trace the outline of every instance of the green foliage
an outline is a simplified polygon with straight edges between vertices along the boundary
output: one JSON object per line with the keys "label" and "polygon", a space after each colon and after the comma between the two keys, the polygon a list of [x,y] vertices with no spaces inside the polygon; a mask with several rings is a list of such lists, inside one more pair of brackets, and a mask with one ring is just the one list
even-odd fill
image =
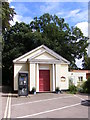
{"label": "green foliage", "polygon": [[33,94],[35,91],[36,93],[36,88],[34,86],[32,89]]}
{"label": "green foliage", "polygon": [[[43,44],[45,45],[59,54],[63,57],[70,61],[70,68],[77,68],[77,66],[75,64],[75,59],[78,58],[78,59],[82,57],[86,52],[86,47],[88,46],[87,41],[88,38],[84,37],[83,34],[79,28],[75,27],[69,28],[69,25],[66,23],[65,22],[63,18],[58,18],[58,16],[54,15],[52,16],[47,13],[37,18],[36,16],[34,19],[30,24],[20,23],[17,22],[14,26],[10,27],[10,29],[6,31],[4,31],[3,36],[3,53],[2,57],[3,61],[3,74],[4,74],[3,78],[3,82],[5,82],[5,84],[8,80],[10,84],[11,83],[13,79],[13,62],[12,64],[13,59],[14,59],[35,48]],[[5,30],[6,25],[3,26],[5,26],[3,30]],[[33,31],[34,28],[34,33]]]}
{"label": "green foliage", "polygon": [[85,69],[90,70],[90,57],[88,57],[87,53],[84,57],[83,64],[83,69]]}
{"label": "green foliage", "polygon": [[69,92],[73,94],[75,94],[77,92],[77,88],[71,81],[69,84]]}
{"label": "green foliage", "polygon": [[6,31],[5,30],[6,28],[6,30],[10,28],[10,22],[9,21],[13,20],[14,15],[16,14],[13,8],[10,8],[9,3],[7,2],[2,2],[2,32]]}
{"label": "green foliage", "polygon": [[87,39],[89,39],[85,37],[79,28],[75,27],[69,28],[69,25],[66,23],[65,22],[63,18],[58,18],[58,16],[54,15],[53,16],[48,14],[49,13],[47,13],[43,15],[38,18],[36,17],[33,19],[35,20],[30,23],[31,29],[35,29],[36,31],[40,32],[43,38],[46,38],[44,42],[42,38],[42,42],[50,48],[65,58],[70,61],[71,65],[70,63],[70,68],[78,69],[77,68],[77,66],[75,64],[75,58],[80,59],[85,53],[86,55],[86,47],[88,46]]}
{"label": "green foliage", "polygon": [[88,93],[90,94],[90,76],[87,81],[84,82],[82,86],[83,90],[83,92]]}
{"label": "green foliage", "polygon": [[55,91],[58,92],[60,91],[59,87],[56,87]]}

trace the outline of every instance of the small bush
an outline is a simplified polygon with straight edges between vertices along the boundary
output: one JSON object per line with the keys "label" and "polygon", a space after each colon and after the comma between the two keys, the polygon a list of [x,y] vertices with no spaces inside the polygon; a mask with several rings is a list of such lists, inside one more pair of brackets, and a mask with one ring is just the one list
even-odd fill
{"label": "small bush", "polygon": [[84,92],[86,93],[90,93],[90,78],[89,76],[88,80],[83,83],[82,87]]}
{"label": "small bush", "polygon": [[79,93],[83,93],[84,91],[82,87],[78,87],[77,90]]}
{"label": "small bush", "polygon": [[57,92],[60,91],[59,87],[56,87],[55,91]]}
{"label": "small bush", "polygon": [[36,88],[34,86],[32,89],[32,92],[36,92]]}
{"label": "small bush", "polygon": [[82,86],[83,86],[84,82],[83,80],[83,82],[79,82],[77,86],[77,91],[80,93],[84,93],[84,90]]}
{"label": "small bush", "polygon": [[69,86],[69,91],[74,94],[77,92],[77,87],[73,84]]}

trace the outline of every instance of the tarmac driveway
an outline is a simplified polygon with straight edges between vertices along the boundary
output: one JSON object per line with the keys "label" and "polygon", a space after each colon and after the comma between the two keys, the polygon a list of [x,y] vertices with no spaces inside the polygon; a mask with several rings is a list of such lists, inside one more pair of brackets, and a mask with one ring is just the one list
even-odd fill
{"label": "tarmac driveway", "polygon": [[83,105],[81,105],[81,101],[84,100],[88,99],[88,96],[84,95],[75,95],[63,93],[64,94],[47,93],[39,93],[35,95],[30,95],[27,97],[16,97],[16,95],[12,95],[10,94],[8,99],[10,99],[7,101],[11,101],[8,104],[7,108],[9,112],[7,113],[10,115],[6,115],[12,118],[88,118],[88,107]]}

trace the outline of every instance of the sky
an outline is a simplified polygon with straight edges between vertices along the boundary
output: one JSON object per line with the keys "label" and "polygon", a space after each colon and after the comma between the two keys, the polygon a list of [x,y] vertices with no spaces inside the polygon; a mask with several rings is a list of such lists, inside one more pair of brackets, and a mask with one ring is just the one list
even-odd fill
{"label": "sky", "polygon": [[[72,26],[76,26],[80,28],[85,36],[88,36],[88,2],[54,2],[56,1],[52,2],[38,2],[39,1],[37,0],[37,2],[28,2],[29,1],[23,2],[14,2],[11,0],[9,0],[10,6],[11,7],[15,9],[16,15],[14,16],[14,20],[10,22],[12,26],[13,25],[14,25],[16,21],[20,22],[24,22],[28,24],[37,16],[38,17],[44,14],[44,13],[48,13],[52,15],[54,15],[54,14],[58,16],[59,17],[64,18],[66,23],[68,23],[70,27]],[[76,60],[76,65],[77,63],[78,67],[81,67],[82,61],[81,63],[82,59],[81,59],[80,61]]]}

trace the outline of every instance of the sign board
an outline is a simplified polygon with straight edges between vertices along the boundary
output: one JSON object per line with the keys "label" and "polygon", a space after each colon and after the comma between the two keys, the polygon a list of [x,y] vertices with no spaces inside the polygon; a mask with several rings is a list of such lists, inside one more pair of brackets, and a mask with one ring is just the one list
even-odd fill
{"label": "sign board", "polygon": [[63,75],[61,78],[61,82],[65,82],[66,80],[66,79]]}

